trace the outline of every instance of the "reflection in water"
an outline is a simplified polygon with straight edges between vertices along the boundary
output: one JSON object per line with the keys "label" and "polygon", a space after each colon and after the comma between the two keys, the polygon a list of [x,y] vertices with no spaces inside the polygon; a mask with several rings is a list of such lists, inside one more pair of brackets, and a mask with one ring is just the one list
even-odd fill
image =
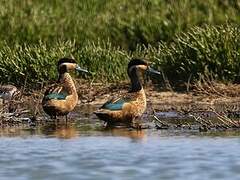
{"label": "reflection in water", "polygon": [[144,131],[125,128],[105,128],[103,125],[102,127],[98,129],[94,129],[89,125],[79,126],[79,124],[77,123],[67,123],[69,124],[59,122],[57,123],[49,123],[41,127],[41,133],[45,135],[57,137],[57,138],[61,138],[68,139],[78,137],[76,136],[93,135],[116,136],[129,137],[127,138],[136,139],[141,139],[146,138],[145,133]]}
{"label": "reflection in water", "polygon": [[84,120],[72,122],[67,124],[62,122],[52,122],[32,128],[27,125],[23,126],[7,127],[0,130],[0,179],[57,179],[59,180],[72,179],[164,179],[168,180],[177,179],[240,179],[239,167],[240,157],[238,150],[240,148],[239,131],[211,132],[190,132],[148,129],[140,131],[124,128],[104,129],[102,124],[96,125],[98,123],[86,123],[90,120]]}
{"label": "reflection in water", "polygon": [[35,135],[41,136],[54,137],[62,139],[68,139],[75,138],[81,136],[116,136],[127,137],[133,139],[146,139],[145,131],[143,130],[137,130],[120,127],[116,128],[104,128],[106,127],[101,124],[95,125],[97,124],[91,124],[84,122],[79,121],[75,122],[71,122],[65,123],[65,121],[57,121],[55,122],[51,122],[40,124],[35,127],[31,127],[27,125],[13,126],[9,126],[0,129],[0,136],[3,137],[5,136],[10,137],[18,137],[16,136],[25,137]]}
{"label": "reflection in water", "polygon": [[145,131],[143,130],[134,130],[123,128],[114,128],[106,130],[110,132],[112,136],[118,136],[127,137],[133,139],[142,139],[146,138]]}
{"label": "reflection in water", "polygon": [[[56,179],[60,180],[71,179],[144,179],[158,180],[159,179],[169,180],[176,179],[200,179],[208,180],[229,179],[238,180],[240,177],[239,167],[240,157],[238,150],[240,146],[239,138],[218,138],[194,136],[162,136],[160,132],[156,137],[151,134],[143,134],[139,132],[119,130],[106,130],[99,136],[94,135],[90,136],[81,136],[66,140],[57,138],[50,136],[28,136],[28,138],[10,138],[2,137],[0,141],[0,179]],[[52,131],[55,136],[62,138],[72,136],[71,128],[66,128],[60,127]],[[148,141],[133,141],[131,138],[148,136]]]}
{"label": "reflection in water", "polygon": [[73,125],[75,124],[69,124],[63,123],[59,122],[61,123],[49,123],[41,127],[41,133],[43,133],[45,135],[53,135],[54,137],[68,139],[73,138],[77,136],[77,131],[75,126]]}
{"label": "reflection in water", "polygon": [[153,129],[137,130],[129,128],[120,127],[114,128],[105,128],[104,124],[94,122],[94,123],[89,122],[89,120],[82,120],[80,121],[76,121],[68,122],[67,124],[63,121],[51,122],[40,124],[35,127],[30,127],[29,125],[25,124],[13,126],[7,126],[3,128],[0,128],[0,137],[20,137],[39,136],[54,137],[62,139],[69,139],[78,137],[83,136],[113,136],[126,137],[131,139],[140,140],[147,140],[149,135],[154,136],[192,136],[227,137],[233,137],[240,136],[240,130],[224,130],[226,131],[214,130],[205,132],[201,132],[194,130],[188,130],[182,129],[174,130],[155,130]]}
{"label": "reflection in water", "polygon": [[5,136],[10,137],[18,137],[16,136],[24,137],[32,135],[38,135],[43,136],[41,135],[47,136],[61,138],[65,138],[67,139],[76,137],[78,133],[74,123],[67,124],[65,123],[61,123],[49,122],[37,126],[35,127],[31,127],[28,125],[11,126],[7,126],[3,128],[0,128],[0,136],[3,137]]}
{"label": "reflection in water", "polygon": [[77,136],[77,132],[75,128],[70,126],[65,126],[57,128],[54,134],[56,137],[61,138],[68,139],[73,138]]}
{"label": "reflection in water", "polygon": [[[100,123],[95,119],[89,118],[91,111],[87,106],[88,112],[71,114],[72,121],[67,124],[61,121],[39,124],[35,127],[31,127],[27,124],[12,126],[7,126],[0,129],[0,179],[56,179],[60,180],[71,179],[143,179],[162,179],[166,180],[179,179],[210,179],[231,179],[236,180],[240,179],[240,157],[239,153],[240,145],[240,131],[215,131],[203,132],[186,130],[160,130],[148,129],[140,131],[124,128],[105,129],[102,123]],[[78,112],[85,110],[84,108],[79,108]]]}
{"label": "reflection in water", "polygon": [[36,134],[37,129],[33,129],[28,127],[29,126],[24,125],[20,125],[18,126],[8,126],[0,128],[0,137],[6,137],[4,136],[11,137],[18,137],[18,136],[22,137],[34,135]]}
{"label": "reflection in water", "polygon": [[[89,113],[72,113],[70,117],[72,120],[67,124],[61,121],[39,124],[35,127],[31,127],[27,124],[12,127],[8,126],[0,129],[0,179],[56,179],[60,180],[71,179],[143,179],[162,179],[166,180],[179,179],[212,179],[232,179],[236,180],[240,179],[240,157],[239,153],[240,145],[240,131],[215,131],[205,132],[193,131],[182,129],[163,130],[147,129],[141,131],[125,128],[121,128],[105,129],[102,123],[90,117]],[[84,109],[79,108],[79,112]]]}

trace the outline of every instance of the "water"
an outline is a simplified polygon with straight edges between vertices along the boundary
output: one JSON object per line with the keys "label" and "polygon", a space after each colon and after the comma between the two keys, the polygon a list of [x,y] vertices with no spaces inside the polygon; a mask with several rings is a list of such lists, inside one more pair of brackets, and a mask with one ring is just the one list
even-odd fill
{"label": "water", "polygon": [[[197,130],[177,129],[179,130],[157,130],[154,128],[137,131],[132,129],[124,128],[107,129],[103,128],[103,123],[98,121],[95,117],[91,115],[93,110],[89,107],[84,108],[82,107],[75,111],[79,113],[71,113],[70,119],[78,119],[66,125],[64,122],[39,124],[35,127],[31,127],[27,124],[12,127],[8,126],[0,129],[0,179],[15,179],[19,180],[34,179],[55,179],[59,180],[74,179],[122,180],[141,179],[162,179],[166,180],[171,179],[197,180],[218,179],[240,179],[240,131],[220,131],[200,132]],[[168,116],[165,118],[185,118],[173,112],[167,113],[158,113],[159,116]]]}
{"label": "water", "polygon": [[120,129],[104,130],[99,123],[98,127],[90,123],[86,126],[86,122],[77,123],[76,122],[67,125],[61,124],[53,124],[43,125],[37,128],[31,129],[27,127],[13,127],[1,129],[0,142],[0,179],[56,179],[60,180],[71,179],[132,179],[218,179],[240,179],[240,140],[238,131],[200,133],[197,131],[180,131],[158,130],[150,129],[139,131],[124,128]]}

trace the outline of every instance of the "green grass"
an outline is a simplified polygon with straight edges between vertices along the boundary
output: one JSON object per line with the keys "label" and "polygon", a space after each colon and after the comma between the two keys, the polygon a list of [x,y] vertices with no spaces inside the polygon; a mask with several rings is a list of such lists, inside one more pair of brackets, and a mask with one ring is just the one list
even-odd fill
{"label": "green grass", "polygon": [[39,42],[39,44],[28,46],[30,45],[17,45],[13,48],[11,48],[6,45],[0,47],[0,74],[2,83],[7,83],[11,82],[19,86],[24,85],[31,87],[37,87],[42,84],[46,83],[50,81],[56,80],[57,76],[57,69],[56,65],[58,60],[63,57],[72,57],[77,60],[80,66],[92,72],[92,75],[84,77],[92,81],[100,81],[105,82],[110,81],[115,82],[122,80],[126,78],[126,69],[129,58],[127,52],[118,48],[112,47],[110,43],[98,43],[96,44],[88,42],[84,47],[79,46],[78,44],[73,41],[69,41],[64,43],[61,42],[57,43],[53,46],[49,46],[42,42]]}
{"label": "green grass", "polygon": [[64,0],[60,1],[54,0],[50,1],[44,0],[25,0],[21,1],[11,0],[0,0],[0,69],[1,83],[13,83],[19,86],[26,85],[31,88],[37,87],[41,84],[55,80],[57,76],[56,63],[60,57],[74,57],[82,67],[94,73],[90,76],[83,76],[91,81],[100,82],[117,82],[127,79],[126,67],[130,57],[143,57],[155,62],[155,67],[163,72],[173,85],[175,84],[198,80],[200,76],[211,75],[217,80],[228,82],[240,82],[240,63],[239,54],[240,48],[239,29],[237,25],[240,21],[240,5],[239,0],[213,0],[197,1],[185,0],[181,1],[169,0],[90,0],[86,1]]}
{"label": "green grass", "polygon": [[195,27],[185,33],[182,33],[175,37],[172,43],[168,44],[164,43],[160,44],[158,48],[153,48],[152,53],[153,58],[169,80],[174,83],[179,82],[186,82],[189,80],[194,81],[198,80],[201,76],[210,76],[214,79],[224,82],[240,82],[240,36],[239,38],[240,29],[235,26],[225,25],[217,27],[213,26],[206,26],[203,28]]}
{"label": "green grass", "polygon": [[240,78],[240,36],[239,38],[240,29],[234,26],[227,25],[218,27],[212,26],[207,26],[203,28],[195,27],[185,33],[182,33],[175,37],[171,43],[161,42],[158,47],[150,47],[139,46],[135,52],[126,51],[122,49],[112,46],[110,42],[105,43],[100,41],[96,43],[88,42],[83,46],[73,41],[68,41],[64,43],[60,42],[50,46],[43,42],[33,45],[16,45],[13,49],[6,45],[0,47],[0,74],[3,83],[11,82],[18,85],[23,85],[24,82],[32,87],[53,80],[57,78],[57,73],[56,64],[59,58],[64,57],[74,57],[82,67],[87,69],[93,73],[91,76],[85,77],[92,81],[99,82],[118,82],[127,78],[126,67],[131,57],[140,57],[149,59],[155,63],[155,68],[163,72],[165,76],[174,84],[187,82],[189,80],[194,81],[203,75],[212,75],[214,79],[229,82],[239,82]]}
{"label": "green grass", "polygon": [[40,40],[49,44],[55,44],[59,41],[75,41],[82,44],[88,41],[108,40],[115,46],[119,46],[127,50],[135,50],[137,44],[152,45],[157,45],[159,41],[169,42],[177,33],[184,32],[194,26],[201,26],[205,24],[219,25],[226,22],[240,24],[240,5],[239,0],[208,0],[200,1],[184,0],[180,1],[172,0],[82,0],[64,0],[60,1],[54,0],[50,1],[46,0],[24,0],[20,1],[12,0],[0,0],[0,39],[13,46],[17,43],[35,44]]}

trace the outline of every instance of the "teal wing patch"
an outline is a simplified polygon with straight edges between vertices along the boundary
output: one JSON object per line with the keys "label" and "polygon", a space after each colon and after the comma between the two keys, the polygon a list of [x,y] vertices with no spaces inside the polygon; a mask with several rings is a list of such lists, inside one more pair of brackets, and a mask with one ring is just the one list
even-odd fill
{"label": "teal wing patch", "polygon": [[53,99],[60,100],[65,100],[67,96],[67,94],[63,93],[51,93],[47,95],[46,94],[45,99],[49,100]]}
{"label": "teal wing patch", "polygon": [[109,101],[105,103],[102,107],[102,109],[115,110],[121,110],[124,104],[125,102],[126,104],[126,101],[122,99],[120,99],[114,102],[110,101]]}

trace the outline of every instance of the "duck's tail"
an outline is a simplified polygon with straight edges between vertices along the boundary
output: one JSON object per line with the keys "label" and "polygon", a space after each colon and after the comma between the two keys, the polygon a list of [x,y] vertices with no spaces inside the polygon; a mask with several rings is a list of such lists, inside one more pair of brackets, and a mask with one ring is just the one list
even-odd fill
{"label": "duck's tail", "polygon": [[93,112],[100,120],[107,121],[108,118],[108,114],[106,112],[98,110],[99,111],[95,111]]}

